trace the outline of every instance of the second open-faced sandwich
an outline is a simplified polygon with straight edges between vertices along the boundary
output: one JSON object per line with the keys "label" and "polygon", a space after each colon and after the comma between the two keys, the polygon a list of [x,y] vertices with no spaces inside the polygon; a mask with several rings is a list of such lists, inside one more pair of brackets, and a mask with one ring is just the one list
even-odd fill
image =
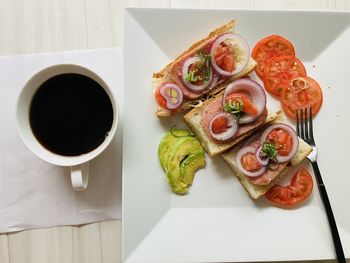
{"label": "second open-faced sandwich", "polygon": [[266,95],[261,85],[255,81],[249,78],[242,78],[228,83],[224,83],[224,90],[212,98],[207,100],[199,107],[193,109],[184,116],[184,120],[200,141],[209,156],[214,156],[224,152],[252,134],[255,130],[259,129],[262,125],[267,124],[275,120],[281,112],[271,112],[266,107]]}

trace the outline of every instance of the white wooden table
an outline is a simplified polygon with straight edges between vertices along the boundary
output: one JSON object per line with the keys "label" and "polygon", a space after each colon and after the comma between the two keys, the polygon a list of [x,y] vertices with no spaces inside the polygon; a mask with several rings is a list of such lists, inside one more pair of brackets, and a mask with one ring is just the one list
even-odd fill
{"label": "white wooden table", "polygon": [[[129,6],[140,7],[163,7],[208,8],[274,9],[336,10],[350,11],[350,0],[147,0],[29,0],[0,0],[0,55],[5,55],[93,48],[106,48],[122,45],[123,7]],[[115,220],[74,227],[69,226],[23,231],[18,233],[4,234],[0,235],[0,263],[38,263],[47,262],[68,263],[73,262],[94,263],[121,262],[121,221]]]}

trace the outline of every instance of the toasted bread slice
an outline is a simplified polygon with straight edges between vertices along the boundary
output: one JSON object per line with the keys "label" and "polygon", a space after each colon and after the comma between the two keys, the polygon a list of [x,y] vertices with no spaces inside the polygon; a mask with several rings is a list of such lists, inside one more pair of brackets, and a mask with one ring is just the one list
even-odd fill
{"label": "toasted bread slice", "polygon": [[295,166],[304,160],[312,150],[312,149],[306,142],[299,138],[299,146],[296,154],[291,160],[291,165],[287,166],[283,169],[281,171],[269,184],[265,185],[256,185],[251,182],[246,175],[240,172],[235,161],[237,153],[241,147],[241,145],[238,145],[222,155],[224,159],[233,171],[233,172],[247,192],[252,199],[257,199],[263,195],[283,177],[288,171],[291,167]]}
{"label": "toasted bread slice", "polygon": [[[153,84],[154,88],[158,86],[161,83],[169,81],[172,81],[171,72],[172,66],[188,56],[190,54],[204,46],[208,41],[213,40],[224,33],[235,32],[235,22],[236,21],[232,20],[227,23],[211,32],[208,36],[200,40],[192,45],[189,49],[184,52],[173,61],[164,68],[158,72],[153,73]],[[194,107],[204,101],[207,94],[205,94],[197,98],[185,101],[176,111],[172,111],[159,107],[157,109],[155,113],[159,117],[170,117],[176,113],[180,113],[186,111],[191,108]],[[211,91],[215,91],[220,84],[224,81],[231,81],[242,77],[247,75],[252,72],[255,68],[257,64],[254,59],[250,58],[248,63],[246,67],[243,71],[236,75],[224,80],[218,82],[218,84]]]}
{"label": "toasted bread slice", "polygon": [[[184,115],[184,120],[191,130],[197,137],[201,143],[208,155],[212,157],[222,153],[226,151],[244,139],[249,136],[264,125],[268,124],[272,122],[278,118],[281,112],[275,112],[267,111],[267,116],[264,122],[245,133],[227,142],[223,143],[218,143],[208,137],[201,123],[202,119],[202,115],[207,106],[217,97],[215,96],[209,99],[208,99],[199,107],[193,109],[189,112]],[[216,95],[220,96],[224,91]]]}

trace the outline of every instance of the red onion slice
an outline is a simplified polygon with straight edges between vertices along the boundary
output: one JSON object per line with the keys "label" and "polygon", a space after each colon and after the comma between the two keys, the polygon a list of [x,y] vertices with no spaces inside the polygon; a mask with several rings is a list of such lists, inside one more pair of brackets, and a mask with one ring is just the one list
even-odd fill
{"label": "red onion slice", "polygon": [[[214,41],[210,51],[211,59],[211,63],[214,69],[218,74],[226,77],[235,75],[241,72],[247,66],[250,56],[250,51],[249,46],[247,42],[241,35],[232,33],[227,33],[220,36]],[[238,57],[235,56],[235,67],[233,71],[229,72],[224,70],[218,66],[215,60],[215,51],[218,46],[225,41],[229,41],[233,46],[233,51]]]}
{"label": "red onion slice", "polygon": [[[205,83],[205,82],[201,85],[196,85],[186,81],[186,77],[189,71],[189,67],[193,64],[201,61],[201,59],[197,56],[193,56],[195,57],[191,57],[186,60],[182,68],[181,77],[181,79],[184,85],[189,89],[194,92],[201,92],[207,88],[214,85],[212,85],[214,79],[212,70],[210,68],[210,81],[209,81]],[[218,79],[216,76],[215,80],[216,80],[214,84],[215,85]]]}
{"label": "red onion slice", "polygon": [[243,156],[249,153],[251,153],[255,155],[257,149],[255,147],[251,146],[245,146],[238,151],[236,157],[236,163],[239,170],[244,174],[250,177],[256,177],[262,175],[266,170],[267,169],[266,166],[262,166],[259,170],[252,172],[245,169],[242,165],[241,160]]}
{"label": "red onion slice", "polygon": [[287,156],[280,156],[277,152],[277,154],[276,158],[278,162],[283,163],[281,162],[286,162],[293,158],[293,157],[296,153],[298,149],[299,143],[298,137],[296,133],[293,128],[286,124],[282,123],[278,123],[270,126],[262,133],[261,138],[261,143],[265,142],[267,139],[267,138],[271,131],[273,131],[275,129],[282,129],[286,131],[291,135],[293,144],[292,148],[290,152]]}
{"label": "red onion slice", "polygon": [[[226,141],[234,137],[238,129],[238,126],[236,118],[230,114],[229,114],[225,112],[222,112],[214,116],[214,118],[210,121],[209,126],[209,130],[211,135],[215,140],[222,141]],[[212,129],[212,126],[215,120],[220,117],[224,117],[227,118],[228,122],[228,126],[227,130],[221,133],[214,133]]]}
{"label": "red onion slice", "polygon": [[261,156],[262,146],[263,145],[259,146],[256,150],[255,157],[256,155],[257,160],[261,165],[266,166],[268,164],[269,160],[269,158],[268,157],[264,158]]}
{"label": "red onion slice", "polygon": [[167,103],[167,108],[171,110],[173,110],[177,108],[182,104],[183,100],[183,94],[181,89],[175,84],[170,82],[168,82],[161,84],[163,86],[161,86],[159,91],[162,96],[166,99]]}
{"label": "red onion slice", "polygon": [[244,123],[249,123],[257,119],[264,111],[266,107],[266,96],[265,92],[263,88],[260,84],[253,80],[248,78],[241,78],[243,79],[239,79],[232,82],[226,87],[223,98],[223,104],[225,101],[225,97],[233,93],[242,92],[248,93],[251,96],[252,102],[258,110],[258,114],[256,116],[252,116],[247,114],[243,114],[239,119],[239,123],[246,124]]}
{"label": "red onion slice", "polygon": [[219,79],[220,78],[216,75],[214,73],[211,79],[211,82],[207,89],[210,90],[214,88],[217,83],[217,82]]}

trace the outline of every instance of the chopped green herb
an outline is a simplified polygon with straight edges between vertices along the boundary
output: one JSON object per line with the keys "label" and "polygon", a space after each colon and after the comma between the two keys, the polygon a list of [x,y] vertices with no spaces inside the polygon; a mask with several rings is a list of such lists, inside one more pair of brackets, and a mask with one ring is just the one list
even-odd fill
{"label": "chopped green herb", "polygon": [[188,82],[197,82],[195,81],[201,80],[200,76],[195,73],[197,73],[196,70],[190,70],[187,74],[185,78],[185,81]]}
{"label": "chopped green herb", "polygon": [[243,103],[241,99],[237,98],[234,100],[229,100],[228,102],[224,103],[223,107],[224,111],[233,114],[236,118],[238,122],[240,118],[243,112],[242,113],[243,107]]}
{"label": "chopped green herb", "polygon": [[275,144],[270,143],[265,141],[262,146],[261,154],[263,157],[267,157],[271,160],[277,163],[278,163],[277,156],[277,152]]}
{"label": "chopped green herb", "polygon": [[185,77],[185,81],[187,82],[191,82],[202,81],[206,83],[210,82],[211,72],[210,61],[211,57],[210,54],[205,54],[201,52],[200,51],[197,55],[200,59],[200,60],[194,68],[190,70],[189,71]]}
{"label": "chopped green herb", "polygon": [[241,112],[243,109],[243,104],[242,100],[237,98],[238,99],[227,101],[229,102],[224,103],[223,107],[224,111],[234,114],[236,114],[241,113]]}

